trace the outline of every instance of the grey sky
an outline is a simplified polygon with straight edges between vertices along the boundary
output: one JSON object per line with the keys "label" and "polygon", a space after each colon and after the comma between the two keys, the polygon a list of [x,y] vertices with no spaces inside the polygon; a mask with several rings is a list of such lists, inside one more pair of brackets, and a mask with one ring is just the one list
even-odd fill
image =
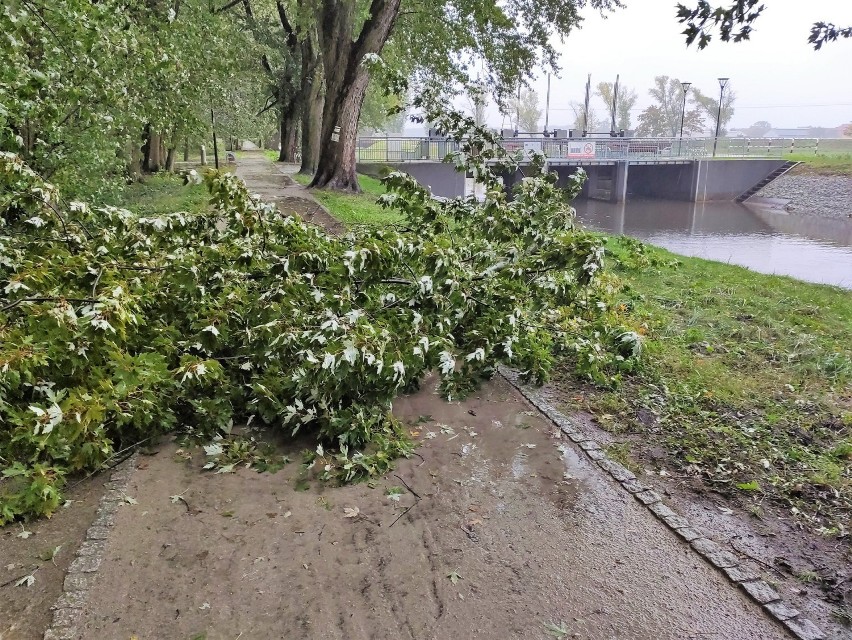
{"label": "grey sky", "polygon": [[[728,76],[737,95],[736,110],[731,126],[744,127],[760,120],[768,120],[774,127],[835,126],[852,121],[852,40],[841,40],[826,45],[816,53],[807,42],[810,24],[821,19],[842,26],[852,25],[852,0],[765,0],[767,8],[757,23],[751,41],[736,44],[714,41],[702,52],[694,46],[686,48],[681,26],[675,19],[675,0],[626,0],[626,7],[604,18],[592,11],[586,11],[583,26],[557,47],[562,52],[560,77],[551,79],[550,125],[560,125],[574,121],[569,101],[582,101],[587,73],[592,73],[592,86],[601,81],[613,81],[619,72],[622,84],[635,89],[640,99],[632,114],[634,125],[639,112],[651,102],[647,92],[655,75],[667,75],[691,82],[706,94],[718,96],[718,76]],[[539,72],[533,86],[539,93],[544,107],[546,78]],[[497,127],[501,124],[496,108],[491,105],[489,122]],[[593,98],[593,105],[603,114],[603,104]]]}

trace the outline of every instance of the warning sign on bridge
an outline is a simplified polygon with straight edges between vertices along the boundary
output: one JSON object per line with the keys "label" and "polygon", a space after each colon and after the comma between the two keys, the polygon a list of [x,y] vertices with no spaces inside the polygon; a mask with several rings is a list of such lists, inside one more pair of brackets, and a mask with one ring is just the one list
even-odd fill
{"label": "warning sign on bridge", "polygon": [[594,158],[596,154],[596,142],[580,140],[578,141],[567,141],[567,151],[565,156],[569,158]]}

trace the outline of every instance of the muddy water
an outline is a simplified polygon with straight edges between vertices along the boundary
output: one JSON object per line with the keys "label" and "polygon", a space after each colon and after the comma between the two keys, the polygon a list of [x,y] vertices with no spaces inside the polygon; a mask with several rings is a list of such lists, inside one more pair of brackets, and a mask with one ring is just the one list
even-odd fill
{"label": "muddy water", "polygon": [[637,199],[619,204],[580,199],[574,203],[579,219],[591,228],[632,236],[680,254],[740,265],[764,273],[790,276],[806,281],[837,285],[852,290],[852,220],[834,219],[789,214],[782,210],[747,206],[732,202],[698,203],[643,199]]}

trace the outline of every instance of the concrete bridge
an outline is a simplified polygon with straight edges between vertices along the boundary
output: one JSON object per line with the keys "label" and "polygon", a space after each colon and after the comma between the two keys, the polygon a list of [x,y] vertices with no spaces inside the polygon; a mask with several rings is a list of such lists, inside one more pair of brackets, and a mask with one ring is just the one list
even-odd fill
{"label": "concrete bridge", "polygon": [[[581,197],[615,202],[624,201],[628,195],[695,202],[741,200],[794,166],[782,157],[795,148],[795,141],[763,141],[758,145],[744,139],[604,138],[558,139],[537,137],[505,139],[502,144],[509,151],[542,152],[546,155],[548,169],[557,173],[563,184],[581,166],[588,175]],[[430,138],[361,138],[358,145],[359,171],[369,174],[379,174],[384,166],[406,171],[422,184],[428,185],[436,196],[453,197],[472,194],[476,191],[472,179],[455,171],[453,166],[440,161],[457,148],[453,141]],[[523,178],[522,168],[514,175],[503,176],[508,188]]]}

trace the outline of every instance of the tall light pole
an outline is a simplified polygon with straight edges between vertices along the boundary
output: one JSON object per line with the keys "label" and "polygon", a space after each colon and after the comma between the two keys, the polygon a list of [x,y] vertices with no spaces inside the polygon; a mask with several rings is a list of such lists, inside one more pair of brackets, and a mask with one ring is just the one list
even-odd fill
{"label": "tall light pole", "polygon": [[684,124],[685,114],[685,107],[687,94],[690,86],[691,86],[691,82],[681,82],[683,95],[682,102],[682,113],[680,125],[679,144],[679,156],[681,151]]}
{"label": "tall light pole", "polygon": [[729,81],[729,78],[718,78],[720,89],[720,96],[717,114],[717,119],[715,135],[714,139],[713,156],[715,159],[718,140],[720,130],[721,120],[722,101],[723,99],[724,91]]}
{"label": "tall light pole", "polygon": [[550,103],[551,83],[551,77],[549,72],[547,75],[547,94],[546,101],[545,120],[544,133],[545,137],[549,137],[548,131],[549,121],[549,107]]}

